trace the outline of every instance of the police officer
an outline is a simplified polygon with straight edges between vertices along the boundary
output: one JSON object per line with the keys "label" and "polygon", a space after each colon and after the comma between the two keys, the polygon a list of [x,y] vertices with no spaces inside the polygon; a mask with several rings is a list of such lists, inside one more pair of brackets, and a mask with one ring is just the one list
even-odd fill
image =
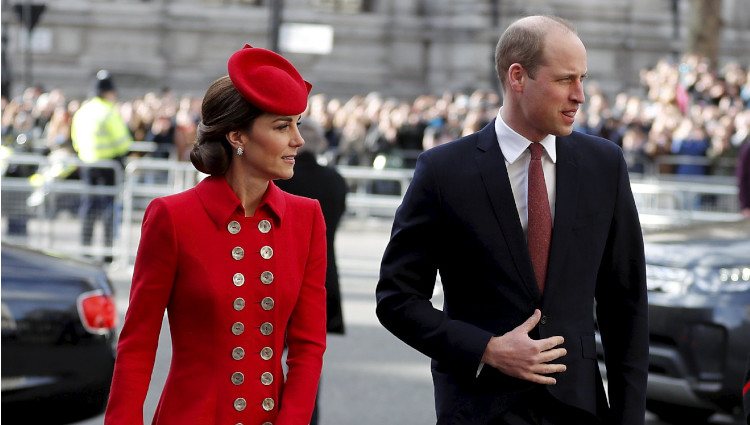
{"label": "police officer", "polygon": [[[114,84],[109,71],[101,70],[96,73],[95,88],[96,95],[84,103],[73,117],[71,131],[73,146],[82,162],[90,164],[105,160],[117,160],[122,167],[125,154],[129,152],[132,141],[132,137],[115,104],[117,96]],[[114,227],[114,197],[110,195],[84,194],[79,212],[82,223],[82,243],[87,246],[91,245],[95,221],[100,218],[104,227],[105,246],[112,247]],[[115,186],[115,170],[110,167],[87,166],[81,168],[81,178],[91,186]],[[111,256],[106,256],[104,260],[111,260]]]}

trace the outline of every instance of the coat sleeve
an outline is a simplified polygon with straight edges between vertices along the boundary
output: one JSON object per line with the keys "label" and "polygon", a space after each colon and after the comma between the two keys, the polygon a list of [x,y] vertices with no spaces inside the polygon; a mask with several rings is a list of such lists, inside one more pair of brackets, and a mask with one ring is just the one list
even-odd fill
{"label": "coat sleeve", "polygon": [[620,154],[618,184],[614,214],[598,276],[596,293],[598,326],[602,337],[607,373],[611,419],[609,423],[621,425],[643,425],[645,412],[645,397],[648,363],[648,314],[644,251],[642,233],[624,159]]}
{"label": "coat sleeve", "polygon": [[291,425],[306,424],[310,422],[314,406],[326,343],[326,297],[325,284],[326,262],[326,233],[324,220],[318,201],[315,201],[315,209],[308,255],[299,294],[287,328],[287,340],[288,354],[287,358],[288,372],[282,395],[280,411],[276,425]]}
{"label": "coat sleeve", "polygon": [[128,308],[118,344],[116,361],[109,399],[104,421],[105,425],[143,425],[143,408],[153,369],[159,336],[165,311],[170,295],[175,275],[177,254],[176,234],[169,212],[161,199],[156,199],[150,204],[145,213],[142,228],[142,233],[135,264]]}
{"label": "coat sleeve", "polygon": [[418,160],[412,181],[396,214],[390,240],[381,263],[380,276],[376,291],[377,305],[376,312],[381,323],[391,332],[404,342],[431,358],[448,363],[468,376],[475,377],[483,354],[492,334],[464,321],[452,319],[444,312],[435,308],[431,302],[440,261],[441,237],[444,233],[441,210],[439,188],[426,156],[422,154]]}

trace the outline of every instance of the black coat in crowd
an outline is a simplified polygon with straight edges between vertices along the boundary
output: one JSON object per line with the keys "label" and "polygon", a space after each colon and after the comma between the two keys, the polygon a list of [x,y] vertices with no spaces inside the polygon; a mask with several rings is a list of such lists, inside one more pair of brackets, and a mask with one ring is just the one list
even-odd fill
{"label": "black coat in crowd", "polygon": [[326,224],[327,252],[327,270],[326,279],[327,301],[327,329],[328,333],[344,334],[344,327],[339,282],[334,245],[335,233],[345,210],[345,202],[347,191],[347,187],[344,179],[335,169],[318,164],[314,155],[309,152],[302,152],[297,156],[294,171],[294,176],[288,180],[279,180],[275,182],[281,189],[290,193],[319,200]]}

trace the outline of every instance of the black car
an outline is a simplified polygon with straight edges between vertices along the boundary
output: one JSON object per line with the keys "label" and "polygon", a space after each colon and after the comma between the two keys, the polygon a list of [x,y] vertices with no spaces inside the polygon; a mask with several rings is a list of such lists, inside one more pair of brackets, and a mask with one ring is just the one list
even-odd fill
{"label": "black car", "polygon": [[741,222],[705,224],[646,234],[645,243],[649,311],[650,357],[647,396],[647,408],[665,421],[681,424],[701,424],[717,411],[737,415],[741,412],[743,379],[750,349],[750,219]]}
{"label": "black car", "polygon": [[84,419],[101,413],[106,403],[114,364],[114,350],[117,314],[111,284],[105,272],[99,266],[54,256],[28,249],[2,244],[2,423],[30,423],[61,424]]}

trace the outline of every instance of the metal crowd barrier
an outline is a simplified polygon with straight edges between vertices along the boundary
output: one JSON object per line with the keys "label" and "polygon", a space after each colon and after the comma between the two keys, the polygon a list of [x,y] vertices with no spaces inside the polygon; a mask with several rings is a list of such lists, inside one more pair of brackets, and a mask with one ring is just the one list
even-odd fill
{"label": "metal crowd barrier", "polygon": [[[115,246],[108,246],[104,241],[104,221],[103,213],[99,213],[99,229],[95,225],[94,236],[91,245],[84,245],[81,238],[82,222],[78,215],[80,204],[85,196],[111,197],[115,206],[111,211],[114,237],[117,238],[119,210],[121,205],[122,183],[117,183],[113,186],[91,186],[78,179],[66,179],[44,178],[45,173],[53,167],[64,168],[70,167],[79,171],[82,167],[104,169],[111,169],[115,177],[115,182],[122,182],[122,167],[118,161],[101,161],[94,163],[84,163],[76,157],[50,159],[46,156],[26,154],[12,154],[2,160],[2,167],[5,171],[0,178],[2,201],[3,241],[24,245],[46,250],[64,252],[69,255],[102,259],[119,255]],[[30,176],[35,173],[40,175],[33,185]]]}
{"label": "metal crowd barrier", "polygon": [[[27,177],[2,176],[3,240],[9,240],[41,248],[61,251],[72,255],[100,257],[113,255],[118,264],[126,266],[132,264],[140,234],[142,215],[148,203],[154,198],[179,192],[192,187],[205,176],[188,163],[165,159],[140,158],[129,161],[124,171],[114,161],[97,163],[98,167],[112,167],[121,183],[115,186],[101,186],[91,187],[79,180],[50,180],[39,188],[32,187]],[[648,176],[633,174],[630,180],[643,225],[650,228],[678,225],[707,221],[731,221],[740,219],[736,185],[733,177],[710,177]],[[346,180],[350,190],[347,200],[347,219],[375,218],[391,220],[412,178],[413,170],[401,169],[374,169],[370,167],[340,166],[338,170]],[[76,201],[86,194],[112,195],[121,207],[121,216],[115,217],[115,223],[121,223],[115,234],[114,246],[109,247],[97,242],[91,246],[84,246],[79,242],[81,225],[77,215]],[[24,166],[41,169],[49,165],[47,157],[33,155],[11,155],[3,165]],[[25,222],[27,235],[13,234],[12,218]],[[42,192],[43,201],[32,208],[27,205],[31,195]],[[85,165],[76,159],[70,159],[70,163],[77,166]]]}

